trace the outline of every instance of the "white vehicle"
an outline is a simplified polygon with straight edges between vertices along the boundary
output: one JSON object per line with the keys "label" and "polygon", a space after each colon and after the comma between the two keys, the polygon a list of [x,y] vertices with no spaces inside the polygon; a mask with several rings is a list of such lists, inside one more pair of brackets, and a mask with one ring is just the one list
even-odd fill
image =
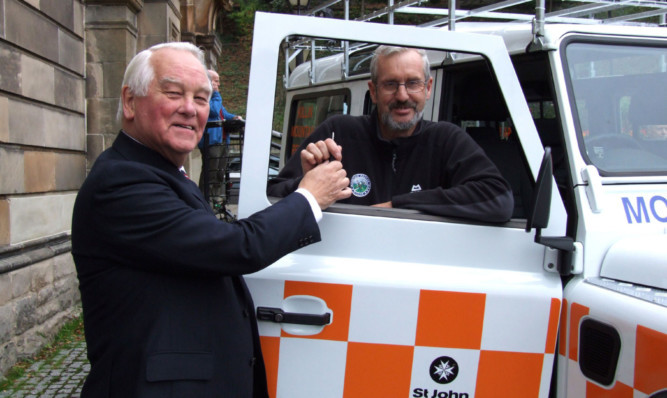
{"label": "white vehicle", "polygon": [[[275,92],[277,69],[292,59],[294,49],[310,47],[309,60],[287,75],[281,165],[306,135],[330,113],[368,114],[368,60],[375,44],[392,44],[429,49],[434,87],[424,118],[454,122],[474,136],[513,187],[516,204],[513,220],[500,225],[433,216],[415,211],[336,204],[326,211],[320,225],[323,239],[246,278],[255,301],[270,390],[273,397],[422,397],[426,398],[543,397],[667,397],[667,137],[662,138],[648,125],[667,125],[667,29],[661,27],[578,24],[533,23],[459,24],[451,30],[260,13],[256,15],[238,214],[243,218],[272,204],[266,193]],[[328,57],[317,55],[325,46],[330,50]]]}

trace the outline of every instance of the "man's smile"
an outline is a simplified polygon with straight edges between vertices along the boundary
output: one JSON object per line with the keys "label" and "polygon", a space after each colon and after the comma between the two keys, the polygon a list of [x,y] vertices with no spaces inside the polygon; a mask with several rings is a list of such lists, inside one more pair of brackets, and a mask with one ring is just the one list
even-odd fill
{"label": "man's smile", "polygon": [[181,124],[174,124],[174,126],[181,128],[182,128],[195,131],[195,127],[191,125]]}

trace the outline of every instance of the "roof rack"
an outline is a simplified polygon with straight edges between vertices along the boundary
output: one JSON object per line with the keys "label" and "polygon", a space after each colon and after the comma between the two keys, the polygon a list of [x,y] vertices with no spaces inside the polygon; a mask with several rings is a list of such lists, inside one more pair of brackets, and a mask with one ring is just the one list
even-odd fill
{"label": "roof rack", "polygon": [[[563,8],[544,14],[544,22],[553,22],[581,24],[617,24],[640,20],[656,16],[660,17],[660,22],[637,22],[636,24],[647,26],[666,26],[665,19],[667,12],[667,2],[663,0],[564,0],[558,3]],[[470,18],[503,20],[510,21],[530,21],[539,17],[540,10],[544,13],[545,7],[545,0],[538,0],[536,4],[535,13],[516,12],[512,13],[504,10],[533,0],[502,0],[472,9],[458,9],[457,0],[448,0],[448,8],[437,8],[421,7],[422,0],[406,0],[396,3],[392,0],[388,0],[388,6],[357,18],[356,21],[367,21],[387,15],[389,24],[393,23],[394,13],[404,13],[437,16],[446,16],[419,26],[438,26],[451,25],[457,21]],[[316,7],[305,15],[316,16],[324,10],[340,2],[345,2],[345,19],[349,19],[349,0],[331,0]],[[601,13],[624,9],[626,13],[621,13],[616,16],[603,15]]]}
{"label": "roof rack", "polygon": [[[531,23],[533,27],[533,41],[530,49],[543,48],[544,26],[549,23],[591,24],[613,24],[666,27],[667,0],[564,0],[557,3],[563,8],[546,13],[545,0],[536,0],[534,12],[508,11],[514,7],[533,0],[502,0],[472,9],[461,9],[457,7],[468,1],[462,0],[457,6],[457,0],[449,0],[447,8],[421,7],[422,0],[404,0],[396,3],[392,0],[388,0],[387,6],[373,12],[357,17],[354,21],[368,21],[387,15],[387,24],[393,24],[395,13],[415,14],[434,18],[419,25],[421,27],[446,27],[450,30],[455,30],[456,22],[465,20],[484,21],[489,20],[519,23]],[[289,83],[289,64],[306,50],[311,61],[310,84],[316,84],[315,63],[317,50],[328,50],[328,54],[341,52],[344,56],[341,73],[343,79],[349,78],[349,53],[361,46],[343,41],[338,45],[323,39],[298,39],[285,41],[285,72],[284,81],[286,88]],[[344,2],[344,19],[349,20],[349,0],[330,0],[308,11],[307,16],[319,16],[327,9],[340,2]]]}

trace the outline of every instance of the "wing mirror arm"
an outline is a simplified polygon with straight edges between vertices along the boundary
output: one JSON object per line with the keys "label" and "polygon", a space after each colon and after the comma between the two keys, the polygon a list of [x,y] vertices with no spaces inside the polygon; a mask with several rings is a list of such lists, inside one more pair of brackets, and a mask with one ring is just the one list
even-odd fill
{"label": "wing mirror arm", "polygon": [[547,227],[549,219],[553,182],[553,164],[550,147],[545,147],[545,151],[536,182],[530,207],[525,230],[529,232],[535,227],[535,242],[559,251],[559,259],[558,270],[561,275],[570,275],[572,270],[573,256],[575,248],[573,238],[567,236],[559,237],[545,237],[541,235],[541,230]]}

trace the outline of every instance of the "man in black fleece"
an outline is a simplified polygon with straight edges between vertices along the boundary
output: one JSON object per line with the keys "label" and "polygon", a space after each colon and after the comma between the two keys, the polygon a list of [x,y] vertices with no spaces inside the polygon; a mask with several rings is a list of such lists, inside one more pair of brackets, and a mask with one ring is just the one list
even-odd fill
{"label": "man in black fleece", "polygon": [[489,222],[504,222],[510,218],[513,210],[513,196],[509,185],[481,148],[459,126],[446,122],[430,122],[422,119],[425,102],[430,97],[433,80],[425,51],[399,47],[379,46],[371,62],[371,79],[368,83],[371,97],[376,109],[370,115],[354,117],[341,114],[327,119],[304,141],[297,151],[300,155],[291,158],[276,178],[269,181],[268,195],[282,197],[295,190],[303,174],[319,164],[334,159],[342,161],[350,181],[353,195],[341,203],[415,209],[435,215],[458,217]]}

